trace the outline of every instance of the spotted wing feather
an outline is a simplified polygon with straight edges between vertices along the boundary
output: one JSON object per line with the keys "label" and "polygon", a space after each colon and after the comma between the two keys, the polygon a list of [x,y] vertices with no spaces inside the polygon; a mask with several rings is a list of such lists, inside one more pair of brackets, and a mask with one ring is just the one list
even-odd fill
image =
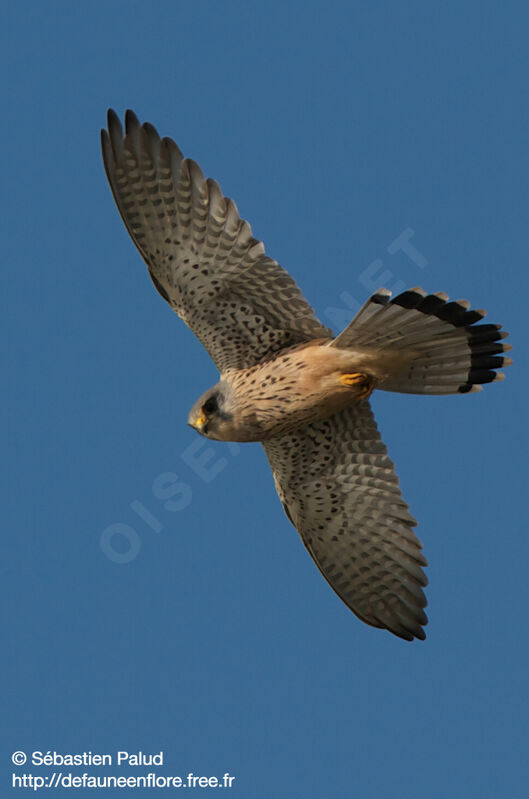
{"label": "spotted wing feather", "polygon": [[125,114],[125,135],[114,111],[108,111],[108,131],[102,130],[102,151],[106,172],[119,210],[129,233],[147,264],[151,278],[160,294],[189,326],[211,355],[220,371],[251,366],[285,347],[308,340],[333,335],[317,319],[292,277],[273,260],[266,256],[263,244],[253,237],[250,225],[240,218],[235,203],[224,196],[215,180],[206,180],[196,162],[184,158],[176,144],[169,138],[160,139],[154,127],[147,123],[141,125],[132,111]]}
{"label": "spotted wing feather", "polygon": [[428,582],[421,567],[426,565],[420,542],[412,530],[416,523],[402,498],[394,466],[380,437],[369,403],[364,401],[322,422],[308,425],[283,437],[263,442],[274,476],[277,490],[288,516],[299,532],[305,546],[329,584],[351,610],[367,624],[383,628],[407,640],[426,638],[422,627],[428,623],[424,610],[426,600],[422,589]]}

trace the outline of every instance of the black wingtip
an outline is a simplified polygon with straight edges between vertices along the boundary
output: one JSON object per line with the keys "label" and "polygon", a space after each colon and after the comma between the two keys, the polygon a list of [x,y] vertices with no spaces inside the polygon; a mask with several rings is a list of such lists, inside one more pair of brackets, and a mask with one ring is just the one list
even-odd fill
{"label": "black wingtip", "polygon": [[140,127],[140,123],[138,118],[135,113],[131,109],[127,109],[125,113],[125,129],[127,133]]}
{"label": "black wingtip", "polygon": [[477,310],[468,310],[456,319],[453,323],[455,327],[464,327],[472,325],[477,322],[484,318],[484,314]]}
{"label": "black wingtip", "polygon": [[109,132],[113,128],[118,129],[122,135],[122,128],[120,119],[116,112],[110,107],[107,112],[107,123]]}
{"label": "black wingtip", "polygon": [[369,301],[374,304],[384,305],[388,304],[391,296],[391,292],[386,289],[380,289],[368,299]]}
{"label": "black wingtip", "polygon": [[493,382],[497,379],[497,373],[494,371],[486,369],[473,369],[471,368],[468,375],[467,379],[469,383],[474,384],[483,384]]}
{"label": "black wingtip", "polygon": [[444,306],[446,301],[439,297],[434,294],[430,294],[423,298],[417,307],[419,311],[424,312],[422,313],[438,316],[439,311]]}
{"label": "black wingtip", "polygon": [[423,642],[426,638],[426,632],[421,628],[417,626],[410,630],[398,630],[392,629],[388,626],[388,631],[397,637],[408,642],[412,642],[417,639]]}
{"label": "black wingtip", "polygon": [[145,122],[142,126],[143,129],[148,136],[157,140],[161,140],[160,139],[157,129],[151,123]]}
{"label": "black wingtip", "polygon": [[491,343],[505,338],[504,334],[501,331],[502,326],[497,324],[482,324],[474,326],[469,326],[467,329],[467,333],[471,345],[490,342]]}
{"label": "black wingtip", "polygon": [[494,354],[488,353],[483,354],[479,353],[475,354],[471,354],[471,370],[484,370],[499,369],[509,364],[510,360],[503,356],[499,356]]}
{"label": "black wingtip", "polygon": [[439,310],[436,315],[440,320],[448,322],[457,327],[460,320],[464,317],[467,312],[467,307],[456,301],[446,302]]}
{"label": "black wingtip", "polygon": [[393,299],[391,303],[393,305],[397,305],[406,309],[412,309],[417,307],[424,300],[424,295],[417,291],[410,289],[402,293]]}

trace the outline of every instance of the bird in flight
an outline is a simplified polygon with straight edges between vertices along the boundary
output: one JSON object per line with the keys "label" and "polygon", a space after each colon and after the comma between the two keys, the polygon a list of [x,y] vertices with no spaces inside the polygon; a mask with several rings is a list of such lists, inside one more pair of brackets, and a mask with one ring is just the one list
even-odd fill
{"label": "bird in flight", "polygon": [[348,607],[365,623],[385,629],[406,640],[424,639],[426,566],[421,543],[412,529],[417,525],[402,497],[393,463],[380,437],[368,400],[373,389],[436,396],[480,391],[483,385],[504,378],[497,369],[511,363],[500,324],[479,324],[486,312],[472,309],[466,300],[450,301],[444,293],[429,294],[415,287],[391,299],[391,292],[382,288],[369,298],[354,319],[337,337],[319,321],[292,277],[273,260],[214,180],[206,179],[197,163],[184,157],[173,139],[160,137],[152,124],[140,124],[133,112],[125,112],[125,133],[115,112],[108,111],[108,129],[101,132],[103,160],[112,192],[125,226],[146,263],[156,289],[202,342],[220,372],[220,381],[201,396],[190,411],[188,423],[203,436],[219,441],[262,442],[284,510],[325,579]]}

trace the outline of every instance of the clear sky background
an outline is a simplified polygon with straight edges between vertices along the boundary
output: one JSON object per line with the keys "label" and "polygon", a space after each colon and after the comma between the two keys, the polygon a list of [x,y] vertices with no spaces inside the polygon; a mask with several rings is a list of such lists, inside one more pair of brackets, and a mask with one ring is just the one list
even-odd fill
{"label": "clear sky background", "polygon": [[[12,771],[49,775],[50,769],[11,766],[13,750],[114,753],[118,750],[166,753],[160,774],[235,775],[233,797],[512,797],[527,797],[528,699],[527,475],[528,53],[529,20],[526,4],[478,2],[110,2],[5,3],[2,46],[3,340],[8,346],[2,372],[8,417],[3,508],[3,731],[1,795],[8,795]],[[342,328],[374,288],[418,285],[471,301],[511,331],[515,363],[504,382],[471,396],[435,398],[377,394],[374,409],[431,563],[427,641],[410,644],[360,623],[327,587],[282,511],[264,454],[257,444],[236,448],[204,441],[186,426],[188,409],[218,375],[205,351],[156,293],[115,209],[101,162],[98,137],[109,105],[122,114],[127,107],[174,139],[235,201],[271,254],[293,274],[325,323]],[[391,246],[407,230],[422,261]],[[168,472],[182,485],[172,498],[163,493]],[[144,769],[92,769],[88,773],[142,774]]]}

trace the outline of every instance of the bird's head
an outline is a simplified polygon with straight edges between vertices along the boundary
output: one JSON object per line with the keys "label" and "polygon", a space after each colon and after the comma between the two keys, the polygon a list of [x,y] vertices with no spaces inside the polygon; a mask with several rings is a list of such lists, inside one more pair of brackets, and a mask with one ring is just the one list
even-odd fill
{"label": "bird's head", "polygon": [[235,411],[232,391],[226,382],[222,381],[207,391],[195,402],[188,416],[188,424],[202,435],[210,439],[222,441],[234,441],[234,415]]}

